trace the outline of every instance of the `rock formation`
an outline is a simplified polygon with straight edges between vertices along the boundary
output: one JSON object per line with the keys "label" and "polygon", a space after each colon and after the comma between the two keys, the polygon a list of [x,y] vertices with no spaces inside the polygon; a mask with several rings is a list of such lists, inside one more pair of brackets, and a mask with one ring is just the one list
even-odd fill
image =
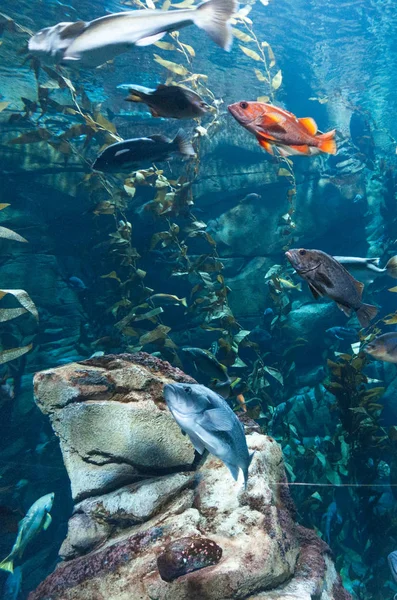
{"label": "rock formation", "polygon": [[196,457],[188,438],[183,436],[173,420],[162,398],[162,386],[169,381],[193,381],[181,371],[145,353],[131,355],[111,355],[41,372],[35,376],[36,403],[48,415],[59,438],[76,505],[60,554],[65,561],[29,596],[29,600],[144,600],[224,600],[233,598],[287,600],[347,600],[351,597],[343,590],[326,545],[312,532],[296,524],[280,448],[273,439],[261,433],[256,423],[244,416],[248,447],[255,452],[246,491],[241,479],[234,483],[225,465],[212,456]]}

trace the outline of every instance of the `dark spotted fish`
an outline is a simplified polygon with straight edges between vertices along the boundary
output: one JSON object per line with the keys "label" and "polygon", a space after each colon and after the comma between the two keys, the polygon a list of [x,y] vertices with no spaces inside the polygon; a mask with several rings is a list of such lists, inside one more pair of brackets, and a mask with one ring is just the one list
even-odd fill
{"label": "dark spotted fish", "polygon": [[292,249],[286,252],[286,257],[299,275],[308,282],[312,294],[315,299],[325,296],[336,302],[338,306],[349,318],[354,310],[362,327],[368,327],[369,323],[376,315],[378,310],[375,306],[362,303],[362,293],[365,285],[354,279],[352,275],[333,257],[319,250],[308,250],[302,249]]}

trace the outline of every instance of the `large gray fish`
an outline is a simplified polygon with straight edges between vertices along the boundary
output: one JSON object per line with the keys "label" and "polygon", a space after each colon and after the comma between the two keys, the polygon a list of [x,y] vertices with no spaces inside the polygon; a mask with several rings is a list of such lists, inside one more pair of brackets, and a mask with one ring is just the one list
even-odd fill
{"label": "large gray fish", "polygon": [[176,421],[182,430],[187,433],[196,451],[203,455],[205,449],[225,463],[233,477],[237,481],[239,469],[242,469],[246,487],[248,478],[248,470],[254,453],[249,454],[243,426],[232,410],[221,396],[203,385],[197,384],[176,383],[164,385],[164,395],[167,405]]}
{"label": "large gray fish", "polygon": [[370,322],[376,315],[378,310],[375,306],[364,304],[362,300],[363,284],[355,279],[335,258],[319,250],[308,250],[302,249],[291,249],[285,253],[287,258],[299,275],[308,282],[311,291],[314,298],[326,296],[336,302],[338,306],[347,316],[351,316],[352,311],[355,311],[362,327],[368,327]]}
{"label": "large gray fish", "polygon": [[54,493],[50,493],[38,499],[29,509],[25,517],[20,521],[16,540],[10,553],[0,564],[0,569],[13,573],[13,564],[16,557],[21,558],[28,544],[43,530],[47,529],[51,523],[52,519],[50,514],[54,499]]}
{"label": "large gray fish", "polygon": [[376,359],[384,362],[397,363],[397,332],[391,332],[379,336],[375,338],[370,342],[363,348],[364,351],[372,356]]}
{"label": "large gray fish", "polygon": [[378,276],[387,275],[397,280],[397,256],[394,256],[389,259],[384,268],[379,268],[380,258],[366,258],[356,257],[334,256],[337,261],[344,265],[346,269],[354,275],[356,275],[362,279],[364,283],[369,284],[373,282]]}
{"label": "large gray fish", "polygon": [[137,85],[127,85],[123,84],[118,86],[118,89],[124,89],[128,90],[129,94],[124,100],[136,103],[143,103],[148,106],[153,117],[159,117],[181,119],[198,118],[210,110],[210,106],[196,93],[182,86],[176,85],[165,85],[161,84],[155,89],[148,88]]}
{"label": "large gray fish", "polygon": [[143,138],[136,138],[122,141],[111,145],[106,148],[100,153],[93,164],[93,169],[105,172],[121,172],[130,170],[143,163],[150,163],[168,160],[173,153],[180,153],[185,159],[196,155],[186,133],[180,129],[173,141],[162,135],[154,135]]}
{"label": "large gray fish", "polygon": [[166,11],[158,10],[137,10],[112,14],[90,21],[64,22],[39,30],[29,41],[29,51],[56,62],[68,62],[79,61],[81,66],[97,67],[134,46],[146,46],[158,41],[168,32],[193,24],[205,31],[213,41],[226,50],[231,50],[232,36],[229,20],[237,8],[237,0],[209,0],[192,9],[183,9]]}
{"label": "large gray fish", "polygon": [[388,561],[391,573],[394,580],[397,584],[397,551],[392,551],[388,556]]}

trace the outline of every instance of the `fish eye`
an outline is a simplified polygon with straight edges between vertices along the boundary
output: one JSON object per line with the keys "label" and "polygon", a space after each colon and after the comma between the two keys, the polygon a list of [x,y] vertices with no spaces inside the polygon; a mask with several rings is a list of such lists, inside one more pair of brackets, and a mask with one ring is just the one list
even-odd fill
{"label": "fish eye", "polygon": [[242,102],[240,102],[240,107],[245,110],[246,109],[248,108],[248,103],[244,101]]}
{"label": "fish eye", "polygon": [[186,386],[185,388],[184,386],[184,389],[185,393],[189,394],[191,393],[191,389],[190,388]]}
{"label": "fish eye", "polygon": [[299,249],[299,253],[302,257],[303,256],[306,254],[306,250],[302,249],[300,251]]}

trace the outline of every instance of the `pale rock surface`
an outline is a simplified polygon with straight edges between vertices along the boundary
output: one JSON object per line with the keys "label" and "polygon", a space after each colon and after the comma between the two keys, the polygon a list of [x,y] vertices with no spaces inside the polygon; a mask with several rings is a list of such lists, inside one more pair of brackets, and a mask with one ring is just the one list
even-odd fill
{"label": "pale rock surface", "polygon": [[[68,536],[62,548],[62,556],[67,559],[29,596],[29,600],[222,600],[238,599],[307,600],[315,597],[319,600],[348,600],[328,554],[330,550],[314,533],[295,524],[293,503],[290,497],[281,450],[273,439],[258,432],[258,425],[244,417],[249,450],[255,452],[250,468],[247,490],[241,475],[236,483],[223,463],[211,455],[204,456],[198,464],[188,452],[184,463],[176,466],[169,459],[175,446],[185,443],[191,448],[188,439],[175,434],[170,421],[166,421],[168,435],[160,430],[156,438],[146,438],[147,448],[154,456],[160,456],[156,444],[161,448],[169,468],[175,472],[153,474],[153,468],[136,461],[133,451],[129,460],[145,479],[109,492],[106,479],[94,495],[86,488],[87,497],[77,504],[69,525]],[[141,354],[104,357],[99,363],[94,359],[36,375],[36,395],[39,405],[49,412],[54,428],[60,427],[54,415],[74,407],[113,401],[115,406],[147,405],[147,421],[141,419],[141,411],[136,412],[137,422],[126,412],[133,434],[139,436],[138,427],[151,422],[155,424],[168,414],[165,406],[159,418],[162,386],[166,381],[184,379],[183,373],[148,355]],[[178,548],[183,547],[187,554],[179,555],[179,564],[186,565],[185,574],[175,574],[171,582],[162,580],[157,565],[159,556],[163,561],[178,559]],[[72,452],[70,431],[67,427],[61,434],[62,450]],[[96,454],[101,457],[108,440],[98,435]],[[201,546],[210,553],[198,558],[190,548]],[[74,477],[75,463],[69,463],[70,476]],[[218,548],[217,557],[212,559],[210,548]],[[95,465],[100,470],[114,463],[102,464]],[[117,486],[117,474],[111,485]],[[161,463],[153,461],[158,470]]]}

